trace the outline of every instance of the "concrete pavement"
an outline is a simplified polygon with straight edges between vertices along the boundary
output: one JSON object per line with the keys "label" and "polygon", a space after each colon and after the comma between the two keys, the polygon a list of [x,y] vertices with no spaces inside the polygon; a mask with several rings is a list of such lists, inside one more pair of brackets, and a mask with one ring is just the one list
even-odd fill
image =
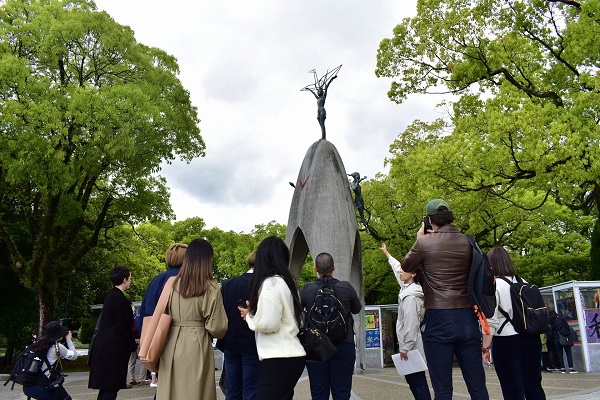
{"label": "concrete pavement", "polygon": [[[357,370],[353,378],[353,387],[352,400],[382,400],[413,399],[412,395],[404,378],[398,375],[394,367],[390,368],[371,368],[364,370]],[[543,373],[543,385],[548,399],[591,400],[600,400],[600,374],[596,373],[563,374],[555,373]],[[65,382],[65,387],[74,400],[96,400],[98,391],[87,388],[88,373],[84,372],[68,373]],[[153,400],[156,389],[146,384],[119,391],[118,399],[143,400]],[[486,370],[486,381],[491,400],[498,400],[502,399],[500,387],[493,368]],[[453,372],[454,392],[454,399],[470,399],[459,368],[454,368]],[[295,388],[294,400],[310,400],[310,394],[308,377],[305,371]],[[25,399],[20,385],[15,385],[14,391],[10,391],[10,384],[6,387],[0,385],[0,400],[21,400]],[[217,399],[222,400],[226,399],[217,387]],[[216,370],[215,375],[215,385],[220,377],[221,370]],[[2,383],[7,378],[3,376]]]}

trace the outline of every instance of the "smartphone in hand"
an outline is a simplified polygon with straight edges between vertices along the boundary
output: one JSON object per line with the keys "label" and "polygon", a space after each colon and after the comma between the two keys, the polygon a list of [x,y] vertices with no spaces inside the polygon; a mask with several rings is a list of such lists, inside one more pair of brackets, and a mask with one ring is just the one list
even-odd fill
{"label": "smartphone in hand", "polygon": [[241,300],[243,299],[238,299],[237,304],[238,307],[246,309],[248,308],[248,306],[245,301]]}
{"label": "smartphone in hand", "polygon": [[423,219],[424,225],[424,234],[426,234],[433,230],[433,229],[428,217],[424,217]]}

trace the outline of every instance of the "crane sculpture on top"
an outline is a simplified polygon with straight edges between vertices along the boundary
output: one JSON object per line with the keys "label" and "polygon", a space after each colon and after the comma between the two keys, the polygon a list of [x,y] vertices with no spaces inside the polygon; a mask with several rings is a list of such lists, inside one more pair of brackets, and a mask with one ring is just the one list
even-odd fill
{"label": "crane sculpture on top", "polygon": [[325,102],[328,88],[332,81],[336,78],[338,73],[342,66],[342,64],[331,71],[327,70],[326,74],[319,79],[316,70],[314,69],[308,72],[313,74],[314,78],[314,84],[310,84],[301,89],[301,91],[309,91],[314,95],[317,100],[318,113],[317,114],[317,119],[320,125],[322,134],[322,140],[326,139],[325,121],[326,117]]}

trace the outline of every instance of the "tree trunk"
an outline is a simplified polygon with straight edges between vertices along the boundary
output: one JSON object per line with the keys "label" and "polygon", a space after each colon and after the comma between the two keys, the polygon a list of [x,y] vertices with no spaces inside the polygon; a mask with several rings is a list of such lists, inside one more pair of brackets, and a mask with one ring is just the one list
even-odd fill
{"label": "tree trunk", "polygon": [[53,295],[47,288],[47,286],[42,284],[38,287],[36,292],[37,296],[39,316],[38,337],[42,338],[43,332],[43,328],[48,322],[52,321],[54,313],[54,299]]}

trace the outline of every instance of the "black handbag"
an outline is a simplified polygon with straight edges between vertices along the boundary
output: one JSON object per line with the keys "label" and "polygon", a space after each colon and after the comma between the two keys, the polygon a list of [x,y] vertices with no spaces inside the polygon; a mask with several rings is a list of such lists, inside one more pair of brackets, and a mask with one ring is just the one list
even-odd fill
{"label": "black handbag", "polygon": [[50,372],[50,375],[48,384],[47,388],[54,391],[60,387],[64,384],[64,374],[56,369],[52,369]]}
{"label": "black handbag", "polygon": [[307,355],[306,358],[309,361],[328,361],[337,351],[337,349],[328,336],[317,329],[301,328],[298,337],[305,350]]}
{"label": "black handbag", "polygon": [[571,330],[567,336],[566,336],[559,334],[559,342],[561,346],[566,347],[570,347],[574,345],[574,340],[577,340],[577,334],[575,331]]}

